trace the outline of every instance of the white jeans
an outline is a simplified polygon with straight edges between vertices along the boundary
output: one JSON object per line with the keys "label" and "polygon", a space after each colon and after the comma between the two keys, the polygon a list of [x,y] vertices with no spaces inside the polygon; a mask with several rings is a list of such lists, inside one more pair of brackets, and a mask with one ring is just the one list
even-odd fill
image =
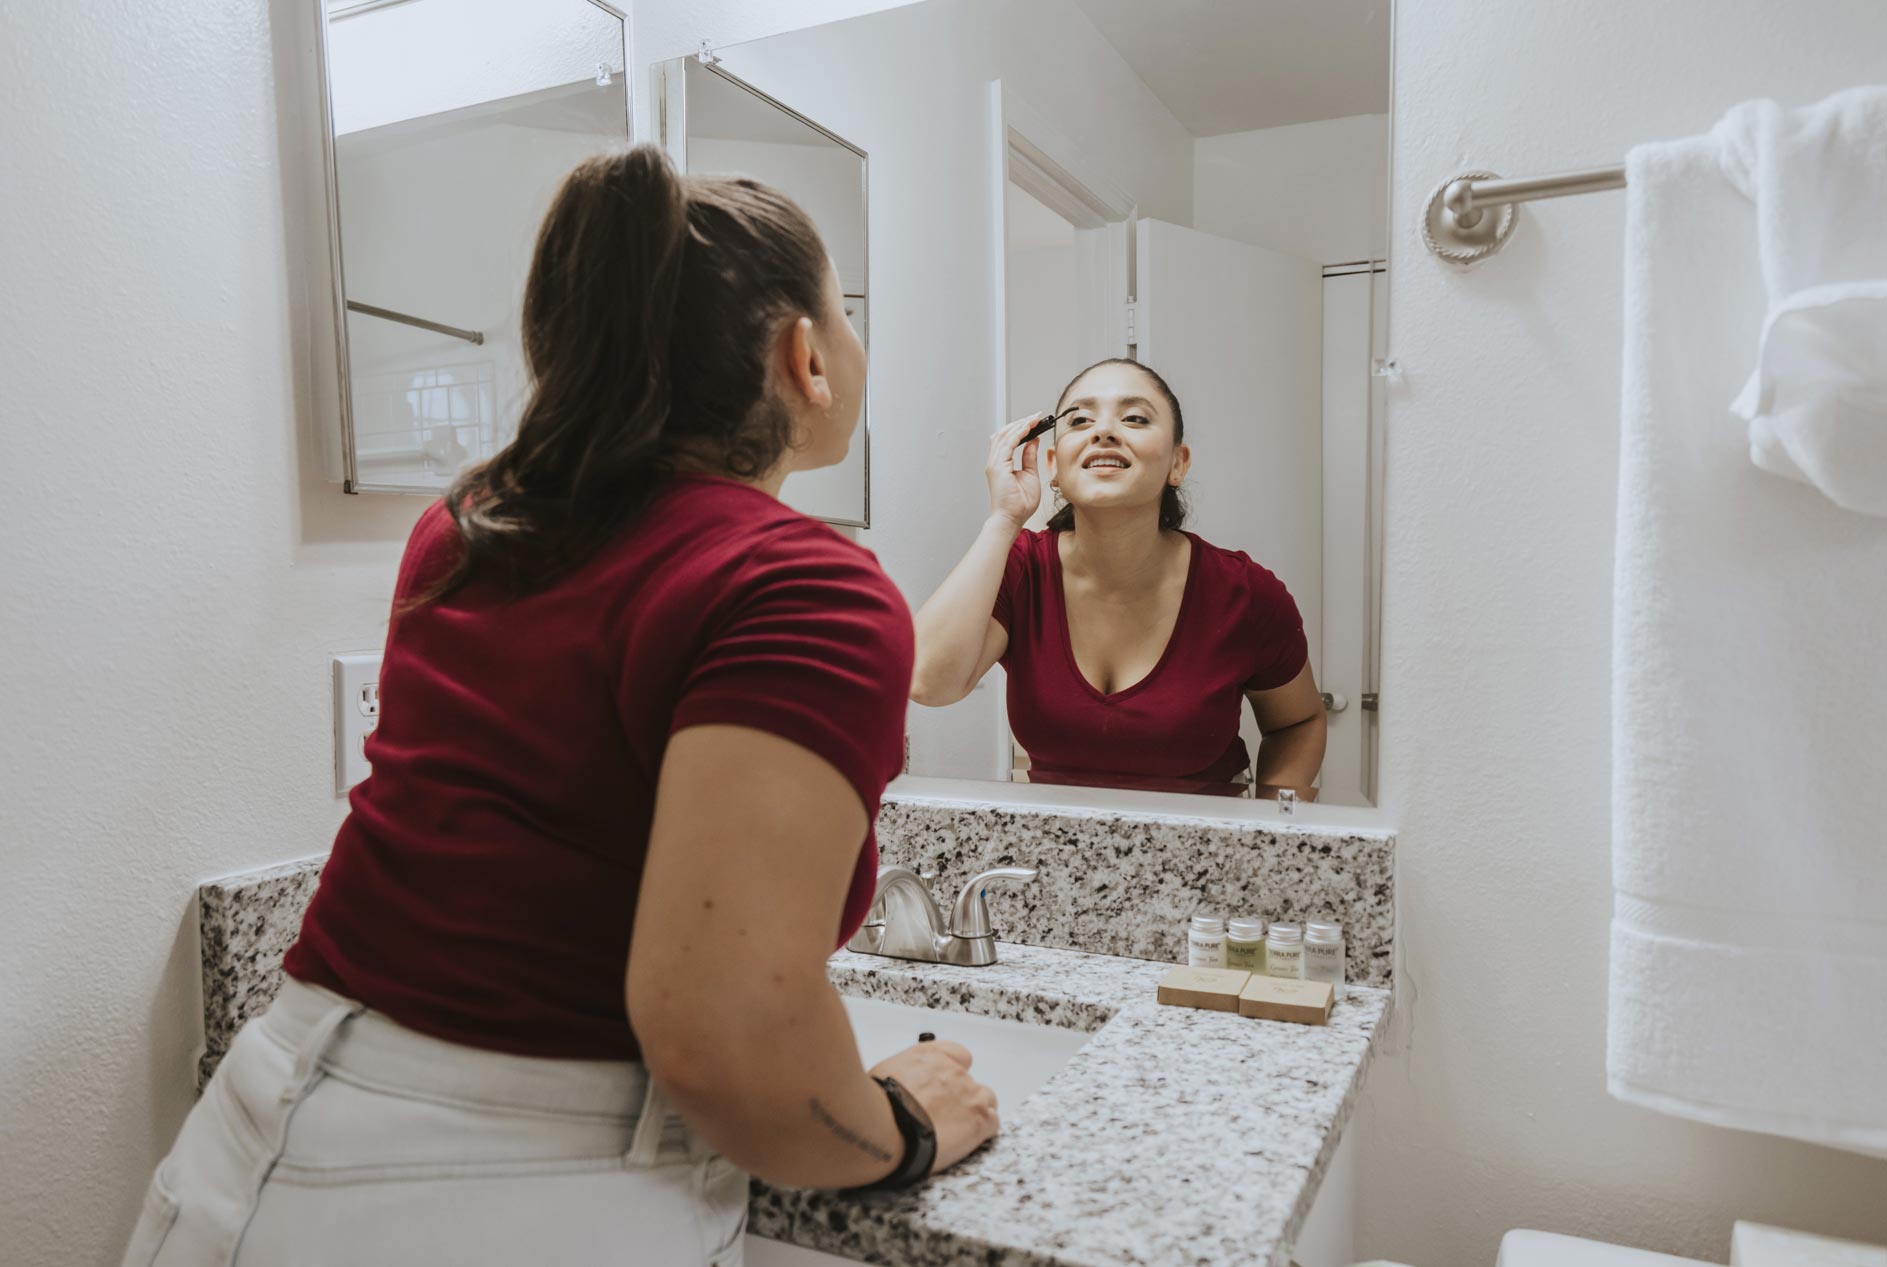
{"label": "white jeans", "polygon": [[155,1175],[124,1260],[125,1267],[412,1267],[434,1263],[473,1267],[543,1263],[584,1267],[739,1267],[748,1200],[747,1176],[707,1148],[666,1106],[638,1063],[528,1058],[474,1049],[417,1034],[352,1000],[290,979],[268,1012],[242,1029]]}

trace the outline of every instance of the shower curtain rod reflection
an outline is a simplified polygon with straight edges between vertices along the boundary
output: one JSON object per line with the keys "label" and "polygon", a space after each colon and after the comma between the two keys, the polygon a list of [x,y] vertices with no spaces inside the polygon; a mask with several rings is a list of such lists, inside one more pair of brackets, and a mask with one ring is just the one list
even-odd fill
{"label": "shower curtain rod reflection", "polygon": [[481,345],[486,341],[483,332],[451,326],[353,300],[348,300],[346,306],[349,311],[419,328],[464,340],[475,345]]}
{"label": "shower curtain rod reflection", "polygon": [[1462,173],[1442,183],[1429,198],[1423,224],[1424,240],[1431,252],[1456,263],[1472,264],[1501,250],[1517,222],[1516,203],[1624,188],[1628,182],[1623,165],[1539,177],[1506,179],[1485,171]]}

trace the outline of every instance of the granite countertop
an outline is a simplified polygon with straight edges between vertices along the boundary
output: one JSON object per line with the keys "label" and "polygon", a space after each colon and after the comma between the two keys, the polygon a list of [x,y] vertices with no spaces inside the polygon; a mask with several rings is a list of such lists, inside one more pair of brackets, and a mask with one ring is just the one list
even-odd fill
{"label": "granite countertop", "polygon": [[[871,1263],[933,1267],[1160,1267],[1233,1264],[1284,1267],[1338,1143],[1387,1015],[1394,960],[1394,835],[1382,831],[1284,822],[1274,809],[1240,807],[1237,815],[1151,814],[1126,806],[1015,805],[889,794],[877,828],[883,860],[937,875],[933,888],[946,901],[969,876],[994,865],[1036,866],[1040,878],[992,898],[992,916],[1005,938],[999,964],[972,969],[839,953],[831,976],[843,994],[1063,1027],[1091,1035],[1075,1057],[1023,1103],[1003,1105],[1003,1135],[960,1166],[912,1192],[852,1197],[755,1185],[750,1220],[756,1234]],[[1183,958],[1186,919],[1202,908],[1281,919],[1334,918],[1343,924],[1354,984],[1326,1027],[1309,1027],[1157,1005],[1155,988],[1174,958]],[[198,1077],[207,1080],[243,1023],[264,1011],[280,986],[282,960],[318,882],[321,857],[207,881],[197,892],[204,996],[204,1046]]]}
{"label": "granite countertop", "polygon": [[1045,1085],[1022,1104],[1004,1107],[1004,1130],[991,1146],[913,1192],[853,1196],[755,1186],[751,1230],[760,1235],[867,1262],[948,1267],[1114,1267],[1246,1263],[1284,1267],[1348,1118],[1389,1007],[1388,990],[1353,986],[1323,1028],[1157,1005],[1154,992],[1167,964],[1004,943],[999,964],[971,969],[841,953],[832,960],[831,975],[841,993],[1091,1032],[1087,1045]]}

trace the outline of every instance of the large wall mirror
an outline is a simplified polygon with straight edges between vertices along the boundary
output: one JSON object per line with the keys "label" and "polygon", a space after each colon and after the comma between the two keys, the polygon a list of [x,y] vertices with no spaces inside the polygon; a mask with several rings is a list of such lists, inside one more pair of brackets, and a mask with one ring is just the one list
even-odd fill
{"label": "large wall mirror", "polygon": [[624,13],[593,0],[327,0],[322,45],[328,119],[329,211],[336,290],[341,432],[338,475],[350,492],[439,493],[466,465],[487,458],[510,439],[527,386],[518,331],[522,289],[537,226],[562,178],[580,159],[627,141],[631,131]]}
{"label": "large wall mirror", "polygon": [[[872,440],[870,526],[856,531],[918,611],[975,548],[993,510],[986,465],[994,432],[1015,418],[1084,402],[1044,437],[1043,500],[1005,557],[1002,583],[976,590],[967,629],[1004,625],[1003,660],[910,708],[911,774],[1246,796],[1273,794],[1266,771],[1285,752],[1297,763],[1280,783],[1338,805],[1374,802],[1382,462],[1381,344],[1386,325],[1390,0],[1335,0],[1289,7],[1214,0],[1172,7],[1131,0],[931,0],[709,52],[656,70],[651,103],[670,112],[664,139],[691,171],[741,171],[778,183],[812,211],[848,283],[870,271]],[[1146,527],[1171,475],[1188,507],[1181,532]],[[863,206],[832,197],[864,173],[869,152],[870,237],[864,248]],[[1063,393],[1082,369],[1108,357],[1133,363],[1100,371]],[[1191,461],[1176,467],[1175,403]],[[1305,770],[1303,736],[1315,729],[1323,744]],[[1144,530],[1116,533],[1139,506]]]}

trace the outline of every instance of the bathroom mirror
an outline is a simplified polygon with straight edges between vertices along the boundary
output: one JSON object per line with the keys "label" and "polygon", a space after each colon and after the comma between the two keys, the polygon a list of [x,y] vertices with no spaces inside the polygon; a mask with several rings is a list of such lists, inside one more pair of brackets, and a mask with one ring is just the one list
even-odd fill
{"label": "bathroom mirror", "polygon": [[[1183,698],[1201,665],[1200,630],[1236,625],[1235,643],[1288,648],[1293,604],[1313,679],[1277,688],[1322,697],[1326,742],[1314,774],[1288,780],[1328,803],[1364,805],[1375,799],[1382,423],[1387,293],[1390,0],[1333,0],[1293,7],[1209,0],[1174,7],[1129,0],[930,0],[723,48],[657,69],[645,118],[690,170],[742,171],[776,183],[806,203],[858,294],[871,296],[871,518],[854,536],[874,552],[916,612],[967,554],[992,510],[984,470],[992,433],[1008,421],[1051,407],[1079,369],[1109,356],[1157,369],[1184,411],[1186,530],[1218,551],[1217,582],[1198,585],[1180,537],[1167,535],[1186,579],[1112,650],[1072,600],[1036,631],[1029,673],[1051,663],[1062,686],[1024,683],[1031,719],[1008,711],[1013,686],[999,664],[944,706],[909,709],[909,772],[918,775],[1253,795],[1254,763],[1212,782],[1174,777],[1173,752],[1195,743],[1193,714],[1239,728],[1246,756],[1265,761],[1252,686],[1288,669],[1276,651],[1260,674],[1219,673],[1211,701]],[[1095,430],[1171,425],[1163,393],[1111,386],[1073,439],[1053,437],[1078,522],[1100,523],[1096,488],[1122,473],[1085,474]],[[1076,702],[1061,736],[1106,751],[1084,778],[1044,766],[1025,733],[1063,698]],[[866,248],[862,210],[824,199],[856,170],[866,181],[872,215]],[[1031,583],[1068,599],[1061,532]],[[1260,607],[1248,592],[1253,563],[1273,575],[1294,602]],[[1127,394],[1155,398],[1152,421],[1128,418]],[[1161,464],[1146,505],[1157,504],[1173,445],[1145,460]]]}
{"label": "bathroom mirror", "polygon": [[328,199],[340,377],[340,477],[349,492],[439,493],[467,465],[487,458],[509,440],[526,388],[518,326],[523,284],[538,225],[557,186],[576,161],[627,141],[631,131],[624,14],[597,0],[327,0],[320,47],[327,116]]}
{"label": "bathroom mirror", "polygon": [[[676,59],[651,68],[658,138],[681,169],[692,174],[751,176],[788,194],[806,211],[818,229],[835,263],[847,312],[869,355],[867,226],[868,164],[866,151],[724,70],[711,56]],[[864,528],[871,524],[871,404],[869,382],[857,437],[838,466],[789,475],[781,492],[782,499],[802,512],[841,526]]]}

